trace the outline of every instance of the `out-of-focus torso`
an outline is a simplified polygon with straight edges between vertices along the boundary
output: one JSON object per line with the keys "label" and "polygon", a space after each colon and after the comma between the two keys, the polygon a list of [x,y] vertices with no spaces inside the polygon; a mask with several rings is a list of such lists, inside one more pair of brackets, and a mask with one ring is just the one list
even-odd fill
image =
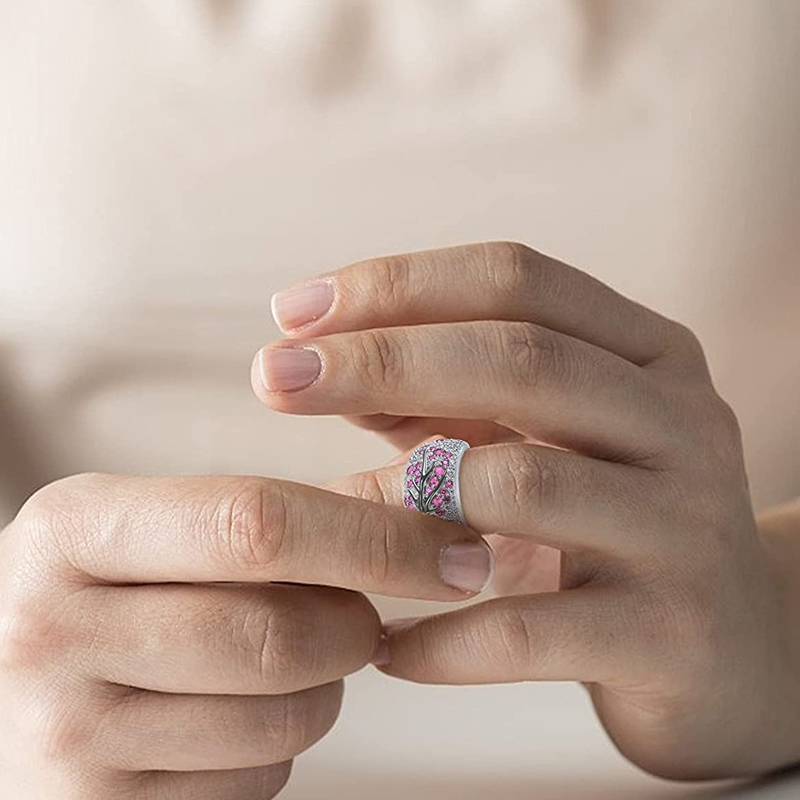
{"label": "out-of-focus torso", "polygon": [[[33,486],[82,470],[171,473],[248,472],[316,481],[381,462],[388,448],[336,420],[280,418],[259,406],[249,391],[249,363],[255,349],[275,335],[269,312],[270,293],[300,278],[369,256],[490,239],[517,239],[580,266],[638,300],[689,323],[704,341],[718,387],[743,422],[753,492],[758,506],[800,494],[800,102],[800,5],[792,0],[698,0],[675,2],[599,0],[228,0],[0,0],[0,483],[6,516]],[[469,695],[402,685],[371,674],[358,678],[353,711],[290,797],[334,796],[332,785],[351,786],[343,797],[389,797],[385,778],[365,778],[359,748],[381,753],[388,771],[444,773],[436,797],[479,798],[480,777],[453,784],[456,769],[514,772],[531,763],[516,750],[538,753],[537,776],[555,764],[559,776],[551,795],[540,781],[537,797],[572,797],[563,767],[582,746],[596,788],[601,760],[616,775],[623,770],[572,690],[528,687],[547,726],[538,739],[519,713],[521,687],[474,690]],[[646,797],[642,778],[628,771],[630,794],[596,791],[586,797]],[[382,739],[369,733],[379,714]]]}

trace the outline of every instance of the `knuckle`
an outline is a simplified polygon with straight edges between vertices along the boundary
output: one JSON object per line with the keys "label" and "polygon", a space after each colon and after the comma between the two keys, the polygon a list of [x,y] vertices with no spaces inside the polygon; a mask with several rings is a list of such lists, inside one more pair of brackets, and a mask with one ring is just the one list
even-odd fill
{"label": "knuckle", "polygon": [[234,491],[228,494],[217,503],[214,512],[215,521],[214,530],[216,546],[221,550],[223,558],[228,558],[238,568],[248,571],[277,570],[282,562],[287,538],[287,504],[283,488],[277,483],[256,479],[249,479],[241,482]]}
{"label": "knuckle", "polygon": [[355,362],[356,374],[360,375],[372,391],[377,386],[388,392],[395,392],[402,386],[406,372],[404,360],[404,348],[398,346],[396,340],[397,332],[390,334],[386,331],[377,329],[363,332],[356,339],[357,345],[353,354]]}
{"label": "knuckle", "polygon": [[364,554],[360,567],[360,578],[365,584],[376,589],[388,586],[397,572],[407,560],[409,543],[408,537],[403,535],[395,521],[383,514],[369,510],[361,517],[358,524],[357,539],[359,545],[356,551]]}
{"label": "knuckle", "polygon": [[540,518],[555,506],[561,477],[553,459],[546,459],[532,450],[525,452],[510,450],[508,456],[504,461],[502,469],[506,471],[505,480],[500,484],[509,487],[511,498],[504,498],[504,502],[512,501],[515,507],[528,510],[533,508]]}
{"label": "knuckle", "polygon": [[384,485],[380,477],[374,472],[370,471],[352,476],[352,483],[351,492],[354,497],[383,505],[389,505],[390,503],[388,490]]}
{"label": "knuckle", "polygon": [[254,613],[247,618],[243,627],[243,645],[250,657],[255,659],[259,677],[263,684],[275,691],[288,687],[293,688],[299,685],[306,685],[312,680],[317,668],[315,644],[317,633],[311,620],[298,608],[288,605],[280,608],[273,607],[262,613]]}
{"label": "knuckle", "polygon": [[30,603],[18,602],[4,604],[0,625],[0,668],[5,672],[11,672],[38,666],[49,645],[50,621],[34,605],[33,609]]}
{"label": "knuckle", "polygon": [[57,764],[78,761],[92,746],[96,725],[95,714],[89,709],[82,709],[80,713],[75,713],[75,709],[69,705],[52,700],[41,701],[33,716],[34,720],[29,743],[39,760],[48,763]]}
{"label": "knuckle", "polygon": [[273,708],[266,714],[266,718],[259,728],[264,738],[265,750],[273,757],[289,757],[297,755],[305,749],[303,745],[307,738],[308,721],[296,699],[296,695],[281,695],[275,701],[278,705],[277,709]]}
{"label": "knuckle", "polygon": [[674,349],[690,363],[696,365],[701,366],[704,370],[707,369],[705,352],[701,342],[693,330],[683,323],[672,320],[670,323],[671,341],[674,342]]}
{"label": "knuckle", "polygon": [[514,241],[493,241],[482,244],[483,256],[483,266],[486,274],[500,296],[516,298],[522,293],[526,293],[531,285],[533,278],[534,251],[525,245]]}
{"label": "knuckle", "polygon": [[15,526],[26,534],[32,536],[39,536],[44,532],[48,534],[62,530],[66,527],[70,517],[68,499],[74,497],[75,492],[84,476],[72,476],[74,477],[59,480],[42,487],[29,497],[18,512],[15,521]]}
{"label": "knuckle", "polygon": [[398,306],[403,305],[409,298],[410,261],[406,255],[392,255],[372,260],[370,273],[374,289],[374,300],[380,309],[389,310],[396,310]]}
{"label": "knuckle", "polygon": [[278,713],[270,712],[262,728],[266,738],[266,748],[274,757],[287,758],[296,756],[308,749],[332,728],[339,714],[343,692],[343,682],[339,681],[299,693],[280,697]]}
{"label": "knuckle", "polygon": [[535,651],[532,640],[532,631],[527,618],[519,609],[506,608],[499,613],[485,619],[477,629],[477,643],[485,659],[503,669],[507,669],[516,675],[530,675],[532,664],[532,655]]}
{"label": "knuckle", "polygon": [[688,403],[694,422],[694,430],[697,437],[704,442],[706,454],[714,458],[720,458],[722,462],[730,465],[739,463],[735,456],[743,451],[742,434],[738,418],[732,407],[713,390],[704,387],[701,391],[694,391],[690,397]]}
{"label": "knuckle", "polygon": [[46,597],[16,588],[10,597],[8,593],[3,599],[0,611],[0,671],[7,673],[37,670],[76,646],[81,646],[83,638],[79,631],[71,630],[63,621],[63,615],[53,614]]}
{"label": "knuckle", "polygon": [[737,447],[741,446],[742,433],[737,414],[729,404],[716,394],[709,406],[708,421],[711,425],[716,441],[732,444]]}
{"label": "knuckle", "polygon": [[504,362],[507,366],[513,379],[528,388],[545,380],[558,382],[566,372],[566,359],[558,343],[557,337],[534,323],[521,322],[517,323],[501,323],[496,325],[496,333],[499,349]]}
{"label": "knuckle", "polygon": [[19,555],[41,565],[72,561],[71,554],[76,548],[85,547],[87,538],[86,533],[87,525],[92,525],[92,520],[87,518],[86,498],[97,496],[108,476],[96,473],[83,473],[60,479],[41,488],[28,498],[9,527],[20,546]]}

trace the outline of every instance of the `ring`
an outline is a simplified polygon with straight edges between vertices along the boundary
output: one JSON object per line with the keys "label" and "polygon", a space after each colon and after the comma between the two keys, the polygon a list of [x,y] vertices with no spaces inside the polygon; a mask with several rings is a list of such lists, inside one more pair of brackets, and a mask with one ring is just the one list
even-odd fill
{"label": "ring", "polygon": [[460,462],[464,453],[470,446],[466,441],[455,439],[443,439],[425,443],[416,448],[409,459],[404,477],[403,494],[405,507],[444,519],[466,525],[460,498],[459,483]]}

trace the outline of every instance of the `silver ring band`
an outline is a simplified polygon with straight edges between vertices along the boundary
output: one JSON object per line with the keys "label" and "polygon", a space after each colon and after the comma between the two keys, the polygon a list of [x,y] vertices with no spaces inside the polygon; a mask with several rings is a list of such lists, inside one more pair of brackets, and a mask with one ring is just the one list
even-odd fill
{"label": "silver ring band", "polygon": [[405,507],[451,521],[466,525],[461,502],[459,482],[460,463],[464,453],[469,447],[468,442],[458,439],[443,439],[425,443],[416,448],[409,459],[403,481],[403,495]]}

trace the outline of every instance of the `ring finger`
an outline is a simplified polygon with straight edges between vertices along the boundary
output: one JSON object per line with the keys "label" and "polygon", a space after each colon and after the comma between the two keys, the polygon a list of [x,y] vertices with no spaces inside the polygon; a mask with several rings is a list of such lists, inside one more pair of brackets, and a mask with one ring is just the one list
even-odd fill
{"label": "ring finger", "polygon": [[[462,456],[459,475],[460,494],[467,525],[483,535],[496,533],[517,534],[536,542],[563,550],[592,551],[628,559],[639,558],[665,543],[658,535],[642,536],[643,527],[656,532],[663,529],[655,520],[668,520],[669,502],[658,503],[659,494],[655,490],[656,474],[623,464],[615,464],[548,447],[524,444],[499,444],[468,449]],[[327,484],[330,490],[372,501],[402,506],[406,467],[404,463],[346,477]],[[655,521],[644,527],[642,510],[631,498],[649,496],[648,510]]]}

